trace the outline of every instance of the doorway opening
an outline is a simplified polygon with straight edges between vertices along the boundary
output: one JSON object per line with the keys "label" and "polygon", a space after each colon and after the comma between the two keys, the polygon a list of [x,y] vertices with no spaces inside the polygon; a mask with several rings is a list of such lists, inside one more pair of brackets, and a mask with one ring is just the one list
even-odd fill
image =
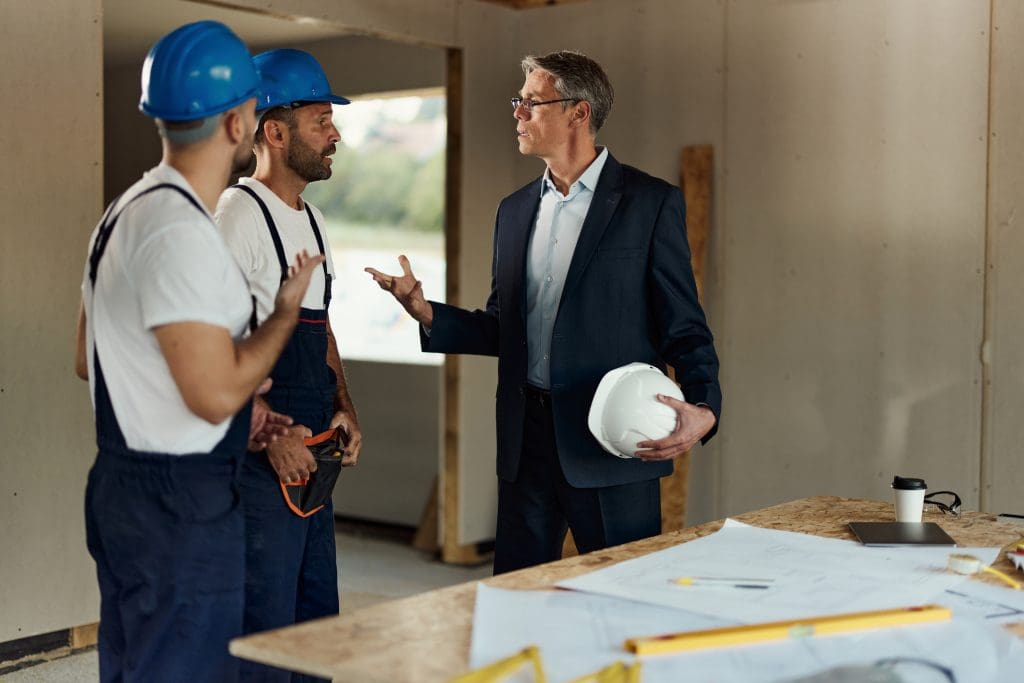
{"label": "doorway opening", "polygon": [[446,98],[443,87],[419,91],[382,93],[353,97],[350,105],[334,106],[334,121],[343,138],[335,155],[331,179],[311,184],[302,196],[323,211],[336,274],[330,315],[333,329],[345,331],[345,356],[349,360],[440,366],[444,357],[419,351],[417,324],[397,305],[382,304],[379,289],[362,269],[370,265],[386,272],[400,272],[396,256],[406,254],[429,299],[445,301],[445,194]]}

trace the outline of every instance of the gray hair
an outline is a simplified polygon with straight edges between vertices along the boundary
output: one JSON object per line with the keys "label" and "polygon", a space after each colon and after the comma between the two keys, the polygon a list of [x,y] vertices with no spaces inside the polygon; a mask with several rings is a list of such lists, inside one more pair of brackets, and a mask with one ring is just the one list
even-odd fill
{"label": "gray hair", "polygon": [[539,56],[528,55],[522,59],[521,64],[524,74],[528,75],[536,70],[542,70],[551,74],[554,79],[554,88],[561,98],[588,102],[591,106],[590,130],[595,135],[603,125],[611,109],[614,97],[614,91],[604,71],[597,62],[576,51],[562,50]]}

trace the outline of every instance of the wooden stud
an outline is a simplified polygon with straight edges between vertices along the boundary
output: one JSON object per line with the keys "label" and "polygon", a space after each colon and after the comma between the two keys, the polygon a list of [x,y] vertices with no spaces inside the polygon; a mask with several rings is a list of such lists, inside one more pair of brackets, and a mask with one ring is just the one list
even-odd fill
{"label": "wooden stud", "polygon": [[575,545],[573,536],[571,531],[567,531],[564,541],[563,540],[562,558],[572,557],[578,555],[578,551]]}
{"label": "wooden stud", "polygon": [[483,0],[485,1],[505,6],[517,10],[538,8],[542,7],[582,2],[586,0]]}
{"label": "wooden stud", "polygon": [[697,286],[699,299],[703,302],[704,277],[710,231],[710,217],[713,174],[713,147],[709,145],[687,146],[682,150],[680,184],[683,191],[686,203],[688,241],[691,249],[691,262]]}
{"label": "wooden stud", "polygon": [[439,491],[439,477],[435,476],[432,482],[430,495],[421,514],[421,518],[411,545],[418,550],[429,553],[437,553],[440,548],[438,540],[439,526],[439,511],[438,507]]}
{"label": "wooden stud", "polygon": [[96,622],[70,628],[70,635],[69,639],[71,650],[77,650],[88,647],[95,646],[98,642],[98,633],[99,623]]}
{"label": "wooden stud", "polygon": [[[458,355],[446,355],[444,363],[444,449],[441,473],[440,500],[441,553],[442,561],[455,564],[480,564],[488,559],[479,553],[475,544],[465,545],[459,543],[460,457],[458,440],[460,371],[461,364]],[[461,49],[449,48],[447,52],[447,128],[446,163],[445,220],[446,300],[456,305],[460,302],[459,267],[461,249],[460,232],[463,108],[463,53]]]}
{"label": "wooden stud", "polygon": [[[696,282],[699,300],[703,300],[704,275],[710,230],[711,187],[713,176],[713,149],[711,145],[685,146],[681,155],[680,185],[683,191],[686,204],[686,219],[688,239],[691,251],[691,264]],[[688,481],[691,453],[688,451],[675,459],[673,474],[660,480],[662,515],[662,532],[681,530],[685,525],[688,496]],[[674,371],[670,368],[670,375],[674,380]]]}

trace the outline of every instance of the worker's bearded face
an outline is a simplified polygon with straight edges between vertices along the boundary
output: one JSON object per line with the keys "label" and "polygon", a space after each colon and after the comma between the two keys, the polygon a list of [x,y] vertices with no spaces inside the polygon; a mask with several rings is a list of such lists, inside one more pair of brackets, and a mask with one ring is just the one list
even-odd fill
{"label": "worker's bearded face", "polygon": [[318,150],[305,142],[297,132],[292,133],[287,156],[287,164],[295,173],[308,182],[327,179],[331,177],[332,172],[330,155],[335,153],[336,147],[333,142]]}

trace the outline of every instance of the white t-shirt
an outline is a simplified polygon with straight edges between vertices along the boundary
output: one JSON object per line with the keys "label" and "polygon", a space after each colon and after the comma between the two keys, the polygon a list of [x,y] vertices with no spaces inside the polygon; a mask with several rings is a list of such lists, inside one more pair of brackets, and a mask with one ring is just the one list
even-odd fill
{"label": "white t-shirt", "polygon": [[[95,291],[90,282],[87,261],[82,286],[87,325],[87,350],[91,395],[95,401],[94,349],[97,349],[114,412],[129,447],[136,450],[177,454],[208,453],[224,436],[231,420],[213,426],[187,408],[151,329],[168,323],[201,322],[226,328],[236,338],[245,331],[253,308],[245,281],[205,208],[202,212],[177,191],[169,188],[157,190],[127,205],[129,200],[156,184],[169,183],[182,187],[203,206],[183,176],[172,167],[162,164],[149,171],[118,200],[114,213],[126,206],[116,224],[98,269]],[[90,254],[96,235],[95,229],[90,240]]]}
{"label": "white t-shirt", "polygon": [[[251,292],[256,297],[258,320],[263,322],[274,309],[274,301],[280,286],[281,269],[276,250],[264,216],[256,201],[243,190],[229,188],[220,196],[215,215],[215,220],[232,254],[245,275]],[[304,249],[312,256],[320,252],[305,208],[297,210],[288,205],[263,183],[252,178],[242,178],[239,182],[255,191],[266,204],[275,222],[289,266],[294,263],[295,255]],[[325,280],[322,266],[314,271],[301,306],[311,310],[323,310]],[[335,272],[322,213],[310,204],[324,243],[327,271],[334,277]]]}

